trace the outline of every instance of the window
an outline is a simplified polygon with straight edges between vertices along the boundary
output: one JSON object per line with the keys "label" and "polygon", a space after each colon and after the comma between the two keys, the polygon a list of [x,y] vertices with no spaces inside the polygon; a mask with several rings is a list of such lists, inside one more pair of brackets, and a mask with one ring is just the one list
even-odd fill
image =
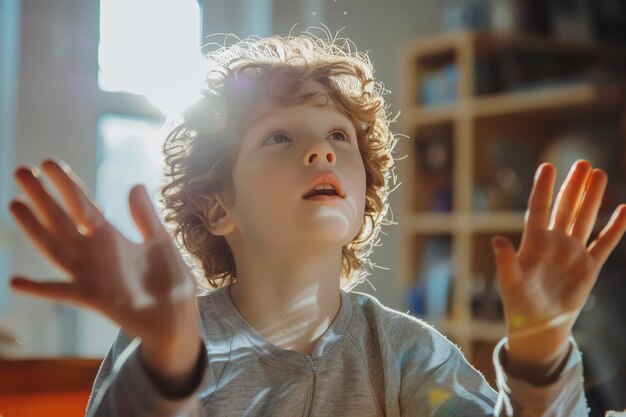
{"label": "window", "polygon": [[[130,239],[138,241],[140,237],[129,211],[128,194],[133,185],[139,183],[144,184],[153,198],[153,203],[158,202],[158,190],[162,183],[161,174],[162,162],[161,148],[166,132],[161,128],[167,117],[175,117],[198,97],[198,91],[203,80],[201,47],[200,6],[196,0],[100,0],[99,85],[104,94],[116,94],[116,100],[109,100],[111,112],[101,116],[98,122],[98,166],[96,176],[96,198],[101,205],[108,219]],[[130,97],[143,96],[158,110],[150,109]],[[121,103],[117,109],[114,103]],[[154,119],[160,113],[160,119]]]}
{"label": "window", "polygon": [[196,0],[100,0],[100,40],[98,57],[99,61],[99,85],[101,90],[113,92],[127,92],[144,96],[167,116],[179,112],[196,98],[198,88],[203,79],[201,47],[200,8]]}
{"label": "window", "polygon": [[162,140],[165,134],[160,121],[153,121],[123,116],[105,115],[98,122],[98,165],[96,173],[96,199],[108,221],[130,240],[139,243],[142,239],[130,213],[128,198],[131,188],[138,183],[143,184],[152,198],[153,204],[157,205],[159,189],[163,181],[162,175],[163,159],[161,153]]}

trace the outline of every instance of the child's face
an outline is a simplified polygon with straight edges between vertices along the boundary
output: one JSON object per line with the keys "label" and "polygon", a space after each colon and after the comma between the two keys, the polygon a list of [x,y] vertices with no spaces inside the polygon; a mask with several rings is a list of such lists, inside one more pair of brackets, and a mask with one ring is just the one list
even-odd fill
{"label": "child's face", "polygon": [[[327,249],[332,246],[339,248],[348,243],[356,236],[363,222],[366,190],[366,179],[364,166],[359,150],[354,126],[349,118],[324,94],[304,104],[284,106],[265,98],[253,109],[243,135],[238,158],[233,171],[235,202],[230,211],[242,242],[234,242],[254,248],[284,247],[291,252],[301,249],[308,252],[317,248]],[[309,200],[302,197],[311,189],[312,182],[324,174],[329,172],[335,174],[345,194],[344,199],[320,200]],[[319,91],[325,91],[322,85],[314,82],[307,82],[304,88]]]}

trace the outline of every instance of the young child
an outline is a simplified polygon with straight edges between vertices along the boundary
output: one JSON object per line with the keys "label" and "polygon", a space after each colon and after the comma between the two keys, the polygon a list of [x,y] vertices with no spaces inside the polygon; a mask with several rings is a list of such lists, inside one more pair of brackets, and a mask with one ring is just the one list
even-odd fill
{"label": "young child", "polygon": [[[544,163],[537,170],[519,250],[498,235],[492,240],[509,332],[493,350],[499,391],[494,391],[451,342],[424,321],[385,307],[373,296],[349,290],[365,278],[364,267],[385,219],[395,140],[389,128],[382,86],[374,80],[369,58],[331,41],[307,34],[296,37],[253,38],[215,51],[207,56],[215,67],[208,77],[204,97],[169,134],[164,146],[168,179],[161,192],[167,221],[176,225],[171,233],[162,225],[143,186],[135,186],[129,194],[130,211],[145,241],[132,244],[107,222],[84,186],[61,160],[45,160],[41,166],[67,204],[67,212],[51,198],[40,182],[38,169],[17,168],[16,180],[38,209],[39,218],[23,203],[13,200],[10,211],[41,251],[69,274],[70,282],[37,282],[15,276],[11,284],[15,290],[95,309],[122,326],[99,371],[87,409],[88,416],[416,416],[587,416],[580,354],[570,332],[602,266],[626,229],[626,207],[622,204],[596,240],[587,246],[607,181],[606,173],[578,160],[561,189],[549,218],[556,168]],[[204,290],[198,289],[193,268],[202,272]],[[173,238],[181,245],[189,259],[183,260]]]}

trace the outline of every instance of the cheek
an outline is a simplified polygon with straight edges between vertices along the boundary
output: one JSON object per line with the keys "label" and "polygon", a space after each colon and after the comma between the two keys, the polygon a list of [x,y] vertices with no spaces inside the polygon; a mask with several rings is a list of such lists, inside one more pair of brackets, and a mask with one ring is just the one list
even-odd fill
{"label": "cheek", "polygon": [[362,220],[364,218],[366,202],[366,186],[365,181],[366,183],[365,176],[364,175],[362,183],[364,183],[363,184],[360,196],[359,212],[358,214]]}
{"label": "cheek", "polygon": [[358,161],[355,163],[355,167],[354,171],[355,173],[355,177],[354,181],[355,183],[355,187],[358,191],[358,197],[362,200],[363,204],[363,209],[364,209],[366,189],[366,173],[364,164],[363,160],[359,157]]}
{"label": "cheek", "polygon": [[240,203],[239,210],[258,212],[260,214],[265,214],[279,210],[287,196],[285,192],[293,187],[289,182],[293,180],[293,176],[281,171],[279,164],[260,164],[253,161],[244,166],[242,161],[242,164],[236,172],[234,180],[239,194],[237,199]]}
{"label": "cheek", "polygon": [[366,174],[364,164],[359,154],[359,156],[353,159],[350,169],[349,183],[350,190],[352,190],[356,212],[357,220],[361,221],[364,217],[366,197]]}

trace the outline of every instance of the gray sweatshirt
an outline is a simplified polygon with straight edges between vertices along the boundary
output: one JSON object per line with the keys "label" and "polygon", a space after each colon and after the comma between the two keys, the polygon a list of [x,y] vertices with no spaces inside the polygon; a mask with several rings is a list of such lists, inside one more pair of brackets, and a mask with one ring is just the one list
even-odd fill
{"label": "gray sweatshirt", "polygon": [[501,364],[506,338],[500,340],[493,352],[493,361],[496,371],[498,392],[491,388],[482,375],[469,364],[457,346],[424,321],[384,306],[374,297],[368,294],[341,290],[341,305],[337,315],[310,355],[280,348],[268,342],[240,314],[233,304],[227,286],[197,296],[204,344],[198,366],[200,376],[193,391],[182,398],[167,398],[151,380],[138,356],[140,339],[133,340],[120,331],[99,369],[87,407],[87,416],[212,416],[278,416],[282,417],[331,416],[355,417],[402,416],[420,417],[439,416],[551,416],[576,417],[589,416],[584,394],[581,354],[573,338],[567,362],[558,379],[550,385],[537,387],[507,375]]}

